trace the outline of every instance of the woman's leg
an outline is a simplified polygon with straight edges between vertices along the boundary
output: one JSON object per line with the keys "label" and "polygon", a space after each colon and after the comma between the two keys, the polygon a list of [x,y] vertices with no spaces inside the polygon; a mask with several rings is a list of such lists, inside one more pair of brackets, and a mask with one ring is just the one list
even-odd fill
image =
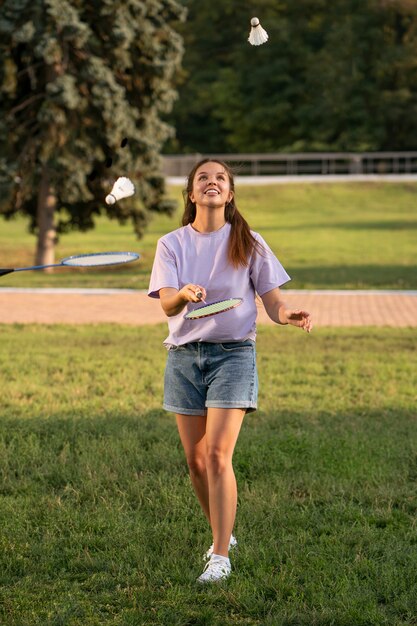
{"label": "woman's leg", "polygon": [[206,460],[209,500],[210,521],[213,534],[214,546],[214,553],[219,555],[228,556],[229,543],[235,521],[237,502],[237,486],[232,464],[233,453],[246,410],[244,409],[208,408],[205,442],[207,453]]}
{"label": "woman's leg", "polygon": [[210,512],[208,483],[206,467],[206,455],[207,451],[206,440],[206,416],[201,416],[176,414],[177,425],[181,441],[184,449],[192,484],[203,511],[210,524]]}

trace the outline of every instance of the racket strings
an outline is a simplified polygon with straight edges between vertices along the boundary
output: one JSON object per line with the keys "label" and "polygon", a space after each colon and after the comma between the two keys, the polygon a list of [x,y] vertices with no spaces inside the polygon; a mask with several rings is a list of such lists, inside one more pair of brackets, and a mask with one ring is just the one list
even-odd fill
{"label": "racket strings", "polygon": [[107,253],[103,253],[79,255],[74,256],[63,259],[62,264],[69,266],[80,267],[102,266],[125,263],[135,260],[140,257],[136,253],[126,252],[111,252]]}
{"label": "racket strings", "polygon": [[233,308],[241,304],[242,300],[241,298],[231,298],[206,305],[193,310],[186,314],[185,319],[198,319],[209,316],[224,312]]}

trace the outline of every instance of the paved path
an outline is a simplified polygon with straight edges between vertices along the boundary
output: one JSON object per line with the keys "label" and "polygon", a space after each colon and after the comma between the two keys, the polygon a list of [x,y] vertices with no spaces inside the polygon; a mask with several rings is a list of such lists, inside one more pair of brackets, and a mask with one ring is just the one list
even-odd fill
{"label": "paved path", "polygon": [[[162,311],[158,300],[150,299],[145,292],[126,290],[52,290],[0,289],[0,323],[34,323],[45,324],[68,323],[72,324],[85,323],[113,323],[135,325],[166,323],[166,318]],[[417,327],[417,291],[311,291],[283,290],[286,302],[290,308],[302,308],[310,312],[315,326],[363,326]],[[258,324],[272,324],[260,302],[258,318]]]}

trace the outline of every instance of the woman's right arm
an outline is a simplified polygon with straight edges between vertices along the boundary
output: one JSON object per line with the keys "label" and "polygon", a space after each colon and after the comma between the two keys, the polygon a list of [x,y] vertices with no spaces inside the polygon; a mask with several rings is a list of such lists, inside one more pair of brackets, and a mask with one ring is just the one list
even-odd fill
{"label": "woman's right arm", "polygon": [[[192,284],[187,284],[180,290],[173,288],[163,288],[159,290],[159,293],[161,305],[166,315],[170,317],[177,315],[182,311],[188,302],[199,302],[205,299],[206,295],[206,292],[204,288],[198,285]],[[202,293],[202,296],[197,296],[198,291]]]}

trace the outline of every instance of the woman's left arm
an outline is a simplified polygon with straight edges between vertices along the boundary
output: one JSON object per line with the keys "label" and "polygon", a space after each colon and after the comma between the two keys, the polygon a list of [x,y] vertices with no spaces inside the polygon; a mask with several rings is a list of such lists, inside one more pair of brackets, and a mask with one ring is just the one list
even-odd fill
{"label": "woman's left arm", "polygon": [[291,310],[287,308],[283,299],[279,288],[277,287],[267,292],[261,297],[267,313],[271,320],[279,324],[290,324],[299,327],[308,332],[310,332],[313,327],[311,318],[308,312],[301,310]]}

